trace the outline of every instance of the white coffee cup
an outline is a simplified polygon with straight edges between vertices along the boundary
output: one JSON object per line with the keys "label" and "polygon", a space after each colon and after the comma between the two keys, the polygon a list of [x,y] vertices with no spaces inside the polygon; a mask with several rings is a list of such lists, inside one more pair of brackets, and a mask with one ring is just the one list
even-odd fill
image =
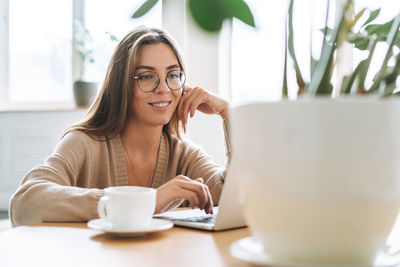
{"label": "white coffee cup", "polygon": [[400,211],[400,115],[400,101],[367,99],[363,100],[350,99],[344,100],[314,99],[303,101],[284,101],[272,103],[257,103],[240,105],[232,109],[232,125],[233,157],[231,163],[232,173],[239,183],[240,193],[243,200],[243,210],[252,232],[262,243],[265,251],[273,260],[286,262],[360,264],[372,264],[379,254],[387,250],[386,242]]}
{"label": "white coffee cup", "polygon": [[109,222],[113,228],[136,229],[144,229],[149,227],[155,210],[156,200],[156,189],[137,186],[118,186],[116,187],[109,187],[104,189],[105,194],[100,199],[98,203],[98,211],[99,217]]}

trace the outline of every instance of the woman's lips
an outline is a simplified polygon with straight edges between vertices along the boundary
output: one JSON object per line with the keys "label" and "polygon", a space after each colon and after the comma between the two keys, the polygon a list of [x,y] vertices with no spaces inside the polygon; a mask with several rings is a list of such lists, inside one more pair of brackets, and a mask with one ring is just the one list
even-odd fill
{"label": "woman's lips", "polygon": [[168,109],[172,101],[162,101],[160,102],[154,102],[148,103],[151,107],[157,110],[161,110],[162,111]]}

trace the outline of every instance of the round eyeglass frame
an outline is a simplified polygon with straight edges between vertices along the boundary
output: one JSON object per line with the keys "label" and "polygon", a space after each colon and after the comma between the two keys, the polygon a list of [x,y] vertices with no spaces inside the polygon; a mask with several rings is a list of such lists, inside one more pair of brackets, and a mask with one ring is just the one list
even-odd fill
{"label": "round eyeglass frame", "polygon": [[[153,92],[157,89],[159,85],[161,80],[159,74],[153,71],[146,71],[140,74],[140,75],[136,76],[132,77],[135,79],[140,90],[147,93]],[[146,90],[142,89],[139,83],[139,76],[143,74],[145,73],[150,73],[155,74],[157,78],[155,86],[152,90]],[[178,71],[176,70],[172,70],[168,72],[165,78],[165,81],[169,89],[173,91],[177,91],[183,88],[184,85],[186,81],[186,75],[184,71],[183,70],[179,70],[180,77],[183,77],[182,87],[175,89],[171,88],[168,82],[168,80],[167,78],[170,73]]]}

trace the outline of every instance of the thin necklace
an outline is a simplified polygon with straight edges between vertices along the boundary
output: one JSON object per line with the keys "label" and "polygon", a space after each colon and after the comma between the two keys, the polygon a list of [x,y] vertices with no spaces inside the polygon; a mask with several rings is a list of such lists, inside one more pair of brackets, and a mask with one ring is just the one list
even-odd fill
{"label": "thin necklace", "polygon": [[134,167],[133,162],[127,149],[124,142],[121,137],[121,140],[123,148],[125,151],[128,157],[131,169],[132,169],[134,175],[139,186],[145,186],[141,184],[138,178],[138,176]]}

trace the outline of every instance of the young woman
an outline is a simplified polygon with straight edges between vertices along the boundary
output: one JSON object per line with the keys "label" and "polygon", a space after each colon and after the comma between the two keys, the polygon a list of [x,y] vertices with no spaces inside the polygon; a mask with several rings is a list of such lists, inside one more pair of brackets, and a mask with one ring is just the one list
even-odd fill
{"label": "young woman", "polygon": [[184,130],[189,116],[193,117],[196,110],[209,114],[218,114],[223,118],[225,133],[228,138],[227,125],[228,105],[227,101],[198,87],[192,88],[185,86],[185,70],[181,55],[176,44],[170,36],[160,29],[140,27],[129,33],[118,45],[113,55],[101,90],[88,112],[82,121],[68,129],[51,156],[46,159],[43,165],[37,166],[28,173],[11,199],[10,208],[10,216],[14,226],[49,221],[86,221],[97,217],[97,202],[104,193],[102,189],[112,186],[133,185],[157,188],[156,214],[180,206],[184,200],[188,200],[192,208],[197,207],[211,214],[213,205],[218,202],[226,170],[212,162],[211,158],[199,147],[187,141],[181,139],[181,130]]}

